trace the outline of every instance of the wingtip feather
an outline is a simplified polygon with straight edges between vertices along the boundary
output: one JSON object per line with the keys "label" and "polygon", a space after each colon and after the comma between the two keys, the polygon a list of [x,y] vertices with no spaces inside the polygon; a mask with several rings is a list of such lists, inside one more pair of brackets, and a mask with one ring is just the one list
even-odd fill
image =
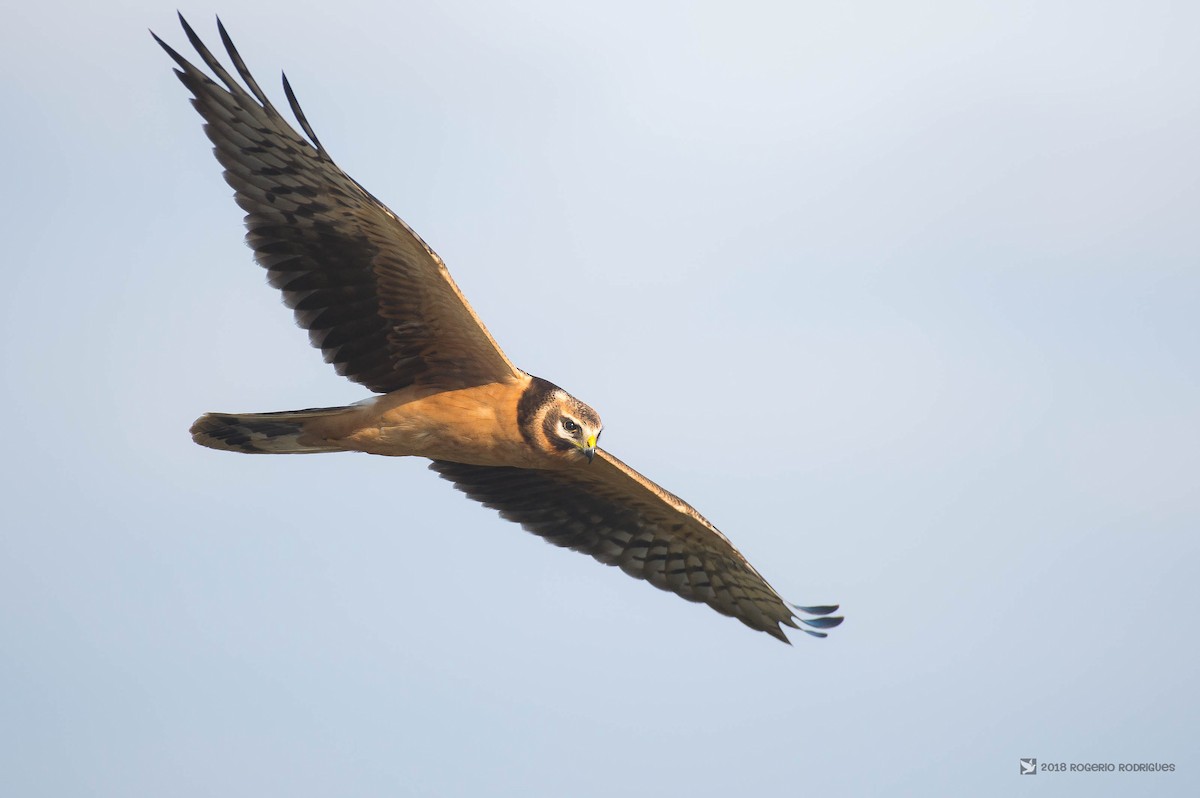
{"label": "wingtip feather", "polygon": [[291,109],[302,129],[309,138],[319,154],[328,157],[328,153],[318,138],[300,106],[295,94],[285,73],[281,72],[282,84]]}
{"label": "wingtip feather", "polygon": [[762,630],[773,637],[790,646],[793,645],[791,641],[784,633],[780,627],[776,626],[772,626],[762,629]]}
{"label": "wingtip feather", "polygon": [[801,622],[807,626],[819,629],[831,629],[837,627],[843,622],[844,618],[840,616],[835,616],[831,617],[821,617],[810,619],[801,619]]}
{"label": "wingtip feather", "polygon": [[218,16],[216,21],[219,34],[225,49],[240,77],[249,89],[255,98],[266,110],[271,115],[279,118],[280,116],[268,97],[255,80],[228,32]]}
{"label": "wingtip feather", "polygon": [[818,616],[830,615],[839,609],[839,605],[802,606],[793,604],[792,607],[808,614]]}

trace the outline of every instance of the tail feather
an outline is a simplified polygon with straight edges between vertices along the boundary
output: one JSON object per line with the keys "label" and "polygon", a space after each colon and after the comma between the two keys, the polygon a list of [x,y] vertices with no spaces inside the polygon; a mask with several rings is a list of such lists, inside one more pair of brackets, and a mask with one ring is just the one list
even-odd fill
{"label": "tail feather", "polygon": [[318,436],[304,436],[309,422],[349,411],[352,407],[334,407],[291,411],[245,414],[208,413],[198,419],[189,430],[195,443],[214,449],[250,453],[292,454],[343,451],[342,447],[327,442]]}

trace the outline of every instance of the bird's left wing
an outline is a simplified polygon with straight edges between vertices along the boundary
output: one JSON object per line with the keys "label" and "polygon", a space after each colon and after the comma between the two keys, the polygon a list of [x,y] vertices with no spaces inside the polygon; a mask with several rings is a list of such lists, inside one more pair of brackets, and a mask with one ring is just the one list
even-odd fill
{"label": "bird's left wing", "polygon": [[703,602],[723,614],[737,618],[750,627],[788,642],[780,623],[821,638],[843,618],[830,616],[837,606],[798,607],[785,602],[726,537],[686,502],[671,494],[606,452],[598,449],[594,462],[560,470],[542,470],[481,466],[434,460],[430,467],[469,496],[553,544],[580,551],[690,601]]}
{"label": "bird's left wing", "polygon": [[219,33],[239,78],[229,73],[180,15],[187,37],[219,84],[157,37],[153,37],[178,65],[177,75],[192,93],[228,182],[235,189],[237,202],[246,211],[247,241],[311,341],[341,374],[381,394],[419,383],[447,389],[518,380],[525,376],[505,356],[451,278],[443,262],[409,226],[337,166],[315,136],[284,77],[284,85],[293,113],[309,140],[299,135],[275,108],[254,79],[218,19]]}

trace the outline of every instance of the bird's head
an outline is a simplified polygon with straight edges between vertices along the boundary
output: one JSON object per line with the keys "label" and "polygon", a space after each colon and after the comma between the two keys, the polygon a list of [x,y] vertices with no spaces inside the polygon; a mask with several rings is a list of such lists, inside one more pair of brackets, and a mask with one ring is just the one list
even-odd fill
{"label": "bird's head", "polygon": [[522,397],[518,410],[518,421],[523,437],[546,453],[567,460],[587,459],[592,462],[603,426],[597,412],[559,387],[535,377]]}
{"label": "bird's head", "polygon": [[562,391],[562,397],[553,404],[546,416],[544,424],[544,432],[552,447],[571,456],[582,454],[590,462],[594,457],[598,440],[602,430],[602,424],[598,415],[593,409]]}

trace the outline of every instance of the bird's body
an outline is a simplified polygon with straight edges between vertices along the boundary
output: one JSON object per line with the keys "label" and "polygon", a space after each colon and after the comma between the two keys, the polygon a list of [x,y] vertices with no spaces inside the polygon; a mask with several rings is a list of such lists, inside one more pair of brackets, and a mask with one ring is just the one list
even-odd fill
{"label": "bird's body", "polygon": [[354,430],[338,442],[348,448],[373,454],[412,456],[489,466],[507,465],[525,468],[552,468],[560,465],[559,461],[528,445],[520,433],[516,410],[523,392],[528,389],[529,379],[434,392],[427,388],[406,389],[371,400],[362,408],[365,412]]}
{"label": "bird's body", "polygon": [[[544,382],[526,375],[522,378],[448,390],[417,384],[349,406],[262,414],[208,414],[197,421],[192,430],[197,442],[212,448],[251,453],[310,453],[334,451],[355,451],[384,456],[415,456],[485,466],[557,469],[571,464],[558,453],[529,445],[527,438],[535,430],[523,429],[518,410],[522,397],[535,395]],[[220,436],[222,430],[240,428],[248,434],[231,441]],[[288,437],[281,433],[289,423],[297,429]],[[256,423],[260,434],[253,435]]]}
{"label": "bird's body", "polygon": [[180,67],[176,74],[189,89],[239,204],[246,210],[247,241],[311,340],[338,372],[379,394],[352,406],[254,414],[206,413],[191,429],[194,441],[213,449],[270,454],[356,451],[379,455],[429,457],[432,469],[470,496],[557,545],[575,549],[687,599],[701,602],[786,642],[780,623],[822,637],[842,619],[830,616],[837,606],[797,607],[787,604],[718,530],[690,506],[596,446],[603,427],[598,413],[554,384],[528,374],[509,361],[455,285],[443,262],[404,222],[336,166],[317,139],[284,79],[289,102],[307,141],[284,120],[257,85],[220,23],[218,29],[241,82],[226,71],[180,16],[188,38],[223,86],[219,85],[155,36]]}

